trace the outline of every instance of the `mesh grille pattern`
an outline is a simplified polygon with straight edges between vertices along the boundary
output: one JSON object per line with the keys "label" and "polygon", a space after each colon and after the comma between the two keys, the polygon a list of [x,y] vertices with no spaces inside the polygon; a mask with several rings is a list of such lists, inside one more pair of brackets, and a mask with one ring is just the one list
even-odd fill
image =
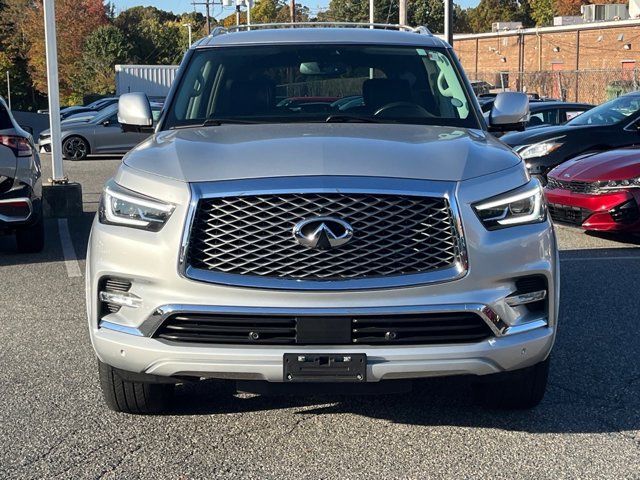
{"label": "mesh grille pattern", "polygon": [[[381,276],[423,273],[451,266],[458,260],[460,249],[458,237],[448,201],[443,198],[370,194],[319,194],[312,193],[211,198],[200,200],[192,227],[188,252],[188,264],[198,269],[235,274],[310,280],[352,279]],[[326,251],[309,249],[297,243],[292,235],[292,229],[299,221],[315,216],[332,216],[347,221],[353,228],[354,236],[346,245]]]}
{"label": "mesh grille pattern", "polygon": [[548,176],[548,187],[552,189],[563,189],[568,190],[575,193],[590,193],[593,189],[592,184],[588,182],[576,181],[565,181],[559,180]]}

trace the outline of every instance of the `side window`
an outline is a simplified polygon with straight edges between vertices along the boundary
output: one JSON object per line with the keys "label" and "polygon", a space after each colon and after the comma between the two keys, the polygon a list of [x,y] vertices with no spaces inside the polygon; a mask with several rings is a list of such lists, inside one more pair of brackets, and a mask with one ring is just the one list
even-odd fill
{"label": "side window", "polygon": [[584,110],[566,110],[564,111],[564,115],[566,118],[562,121],[569,121],[583,113],[584,113]]}
{"label": "side window", "polygon": [[431,84],[431,88],[433,92],[439,100],[440,108],[437,116],[448,117],[467,118],[469,114],[469,108],[464,89],[456,72],[450,61],[444,54],[433,51],[427,53],[419,48],[418,52],[421,56]]}
{"label": "side window", "polygon": [[551,109],[535,112],[530,115],[529,126],[544,125],[554,125],[558,124],[558,109]]}

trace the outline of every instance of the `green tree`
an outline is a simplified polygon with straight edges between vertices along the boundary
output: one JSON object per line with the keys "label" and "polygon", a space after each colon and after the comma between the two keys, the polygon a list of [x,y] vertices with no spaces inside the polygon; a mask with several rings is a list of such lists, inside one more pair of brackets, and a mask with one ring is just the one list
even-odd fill
{"label": "green tree", "polygon": [[531,0],[531,16],[535,22],[536,26],[544,26],[551,25],[555,14],[554,5],[554,0]]}
{"label": "green tree", "polygon": [[473,32],[482,32],[491,31],[492,23],[497,22],[513,21],[517,20],[519,12],[519,3],[515,0],[480,0],[478,6],[469,10],[469,22]]}
{"label": "green tree", "polygon": [[181,31],[180,17],[170,12],[166,12],[153,7],[134,7],[120,13],[114,21],[114,25],[123,32],[132,48],[132,61],[136,63],[149,64],[171,64],[177,62],[184,51],[186,43],[181,42],[182,38]]}
{"label": "green tree", "polygon": [[[431,31],[437,33],[443,33],[444,29],[444,2],[441,0],[414,0],[408,4],[408,19],[410,25],[421,25],[425,26]],[[453,29],[455,33],[463,33],[469,31],[469,26],[467,12],[458,5],[454,3],[453,18]]]}
{"label": "green tree", "polygon": [[94,93],[104,95],[115,92],[115,64],[124,63],[129,60],[132,48],[124,34],[116,27],[111,24],[97,28],[86,40],[82,57],[82,64],[83,68],[76,80],[76,89],[85,93]]}

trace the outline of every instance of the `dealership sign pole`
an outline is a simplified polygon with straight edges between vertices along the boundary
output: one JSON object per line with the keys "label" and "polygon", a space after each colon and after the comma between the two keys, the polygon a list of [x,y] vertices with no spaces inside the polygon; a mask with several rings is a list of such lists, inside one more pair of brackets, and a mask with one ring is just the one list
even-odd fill
{"label": "dealership sign pole", "polygon": [[59,91],[57,53],[55,11],[54,0],[43,0],[44,12],[45,39],[48,93],[48,99],[51,137],[52,173],[52,183],[64,183],[68,180],[64,177],[61,138]]}

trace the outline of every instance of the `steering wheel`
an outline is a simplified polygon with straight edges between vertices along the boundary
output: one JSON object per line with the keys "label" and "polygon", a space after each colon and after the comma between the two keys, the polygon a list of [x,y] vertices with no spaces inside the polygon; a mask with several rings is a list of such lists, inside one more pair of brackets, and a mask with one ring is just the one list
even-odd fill
{"label": "steering wheel", "polygon": [[375,117],[382,117],[386,116],[393,117],[417,118],[432,117],[436,117],[420,105],[414,103],[403,101],[393,102],[380,107],[374,114]]}
{"label": "steering wheel", "polygon": [[[622,113],[616,112],[606,112],[608,113],[599,114],[595,117],[602,121],[606,124],[611,124],[620,122],[626,118]],[[588,122],[592,124],[594,122]]]}

